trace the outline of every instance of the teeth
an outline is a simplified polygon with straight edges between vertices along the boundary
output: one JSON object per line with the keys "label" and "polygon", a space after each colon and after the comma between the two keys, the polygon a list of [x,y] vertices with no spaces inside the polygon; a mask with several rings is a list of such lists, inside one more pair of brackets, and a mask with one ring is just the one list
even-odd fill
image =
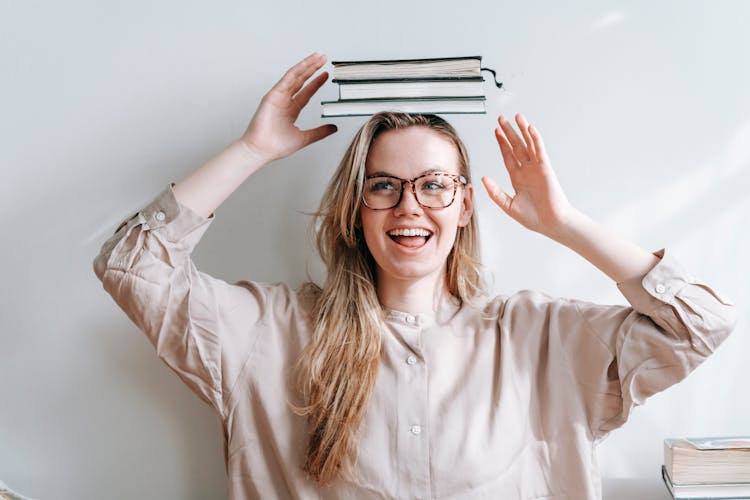
{"label": "teeth", "polygon": [[396,229],[389,231],[389,235],[394,236],[422,236],[426,237],[430,235],[430,234],[427,230],[419,228],[399,228],[401,229]]}

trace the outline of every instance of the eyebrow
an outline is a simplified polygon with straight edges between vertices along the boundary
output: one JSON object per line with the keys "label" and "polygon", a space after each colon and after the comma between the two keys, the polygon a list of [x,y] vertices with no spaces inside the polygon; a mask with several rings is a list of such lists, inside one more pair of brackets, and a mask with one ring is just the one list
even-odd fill
{"label": "eyebrow", "polygon": [[[400,178],[393,174],[386,171],[377,171],[370,174],[366,174],[367,177],[391,177]],[[428,169],[420,173],[414,177],[419,177],[426,174],[439,172],[440,173],[446,173],[451,174],[446,169],[440,168],[431,168],[433,169]]]}

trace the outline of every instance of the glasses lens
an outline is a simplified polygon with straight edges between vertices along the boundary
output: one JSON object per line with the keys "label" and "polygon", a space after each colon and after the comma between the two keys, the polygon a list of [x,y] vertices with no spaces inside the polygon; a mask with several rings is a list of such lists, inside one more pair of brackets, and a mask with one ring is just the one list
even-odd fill
{"label": "glasses lens", "polygon": [[447,175],[439,173],[435,173],[424,176],[417,180],[415,186],[418,200],[423,206],[431,208],[443,208],[450,205],[454,197],[456,187],[454,179]]}
{"label": "glasses lens", "polygon": [[364,200],[367,206],[374,209],[384,209],[394,207],[398,202],[402,187],[401,181],[397,179],[389,177],[375,177],[366,179],[364,187]]}

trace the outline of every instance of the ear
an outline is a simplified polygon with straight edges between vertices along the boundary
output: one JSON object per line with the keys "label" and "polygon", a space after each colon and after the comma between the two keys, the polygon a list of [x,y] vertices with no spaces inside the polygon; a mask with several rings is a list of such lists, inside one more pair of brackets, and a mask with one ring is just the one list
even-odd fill
{"label": "ear", "polygon": [[468,225],[471,220],[474,205],[473,200],[474,194],[473,190],[473,186],[469,183],[464,186],[461,207],[461,212],[459,216],[458,225],[460,227],[464,227]]}

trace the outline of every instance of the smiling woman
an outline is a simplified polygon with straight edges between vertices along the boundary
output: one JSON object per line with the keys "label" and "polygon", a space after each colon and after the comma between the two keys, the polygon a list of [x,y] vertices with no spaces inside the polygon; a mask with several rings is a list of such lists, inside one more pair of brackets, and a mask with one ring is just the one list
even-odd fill
{"label": "smiling woman", "polygon": [[[360,217],[363,236],[368,250],[374,257],[376,286],[381,305],[400,308],[414,312],[430,311],[450,294],[463,299],[471,298],[471,292],[479,289],[478,274],[475,269],[460,272],[452,269],[451,273],[473,281],[470,293],[462,293],[456,285],[451,292],[445,279],[447,262],[457,238],[456,254],[465,256],[469,265],[478,264],[476,222],[473,217],[473,189],[466,179],[470,179],[468,160],[463,145],[452,127],[438,117],[401,117],[382,115],[372,120],[377,134],[367,154],[366,173]],[[382,195],[383,185],[388,186],[391,194]],[[412,190],[404,190],[407,182]],[[413,179],[403,182],[400,177]],[[391,198],[383,203],[382,198]]]}
{"label": "smiling woman", "polygon": [[438,116],[380,113],[366,122],[353,139],[324,193],[318,215],[317,246],[328,272],[323,285],[309,283],[299,289],[247,281],[230,284],[197,271],[189,255],[213,219],[213,211],[254,171],[336,131],[332,124],[303,132],[293,125],[301,110],[329,76],[324,72],[305,84],[326,60],[315,53],[291,68],[264,97],[243,137],[123,223],[103,247],[93,266],[107,291],[153,343],[158,354],[194,392],[214,408],[222,423],[230,498],[414,498],[593,499],[602,497],[594,446],[628,419],[631,410],[650,396],[682,380],[722,342],[735,326],[734,305],[706,283],[692,278],[665,249],[650,253],[606,231],[568,203],[545,150],[541,134],[520,115],[515,118],[518,131],[502,115],[494,132],[515,193],[505,194],[491,178],[482,179],[489,195],[506,214],[523,225],[576,251],[615,281],[630,306],[605,306],[527,291],[491,298],[481,285],[473,186],[466,149],[452,126]]}

